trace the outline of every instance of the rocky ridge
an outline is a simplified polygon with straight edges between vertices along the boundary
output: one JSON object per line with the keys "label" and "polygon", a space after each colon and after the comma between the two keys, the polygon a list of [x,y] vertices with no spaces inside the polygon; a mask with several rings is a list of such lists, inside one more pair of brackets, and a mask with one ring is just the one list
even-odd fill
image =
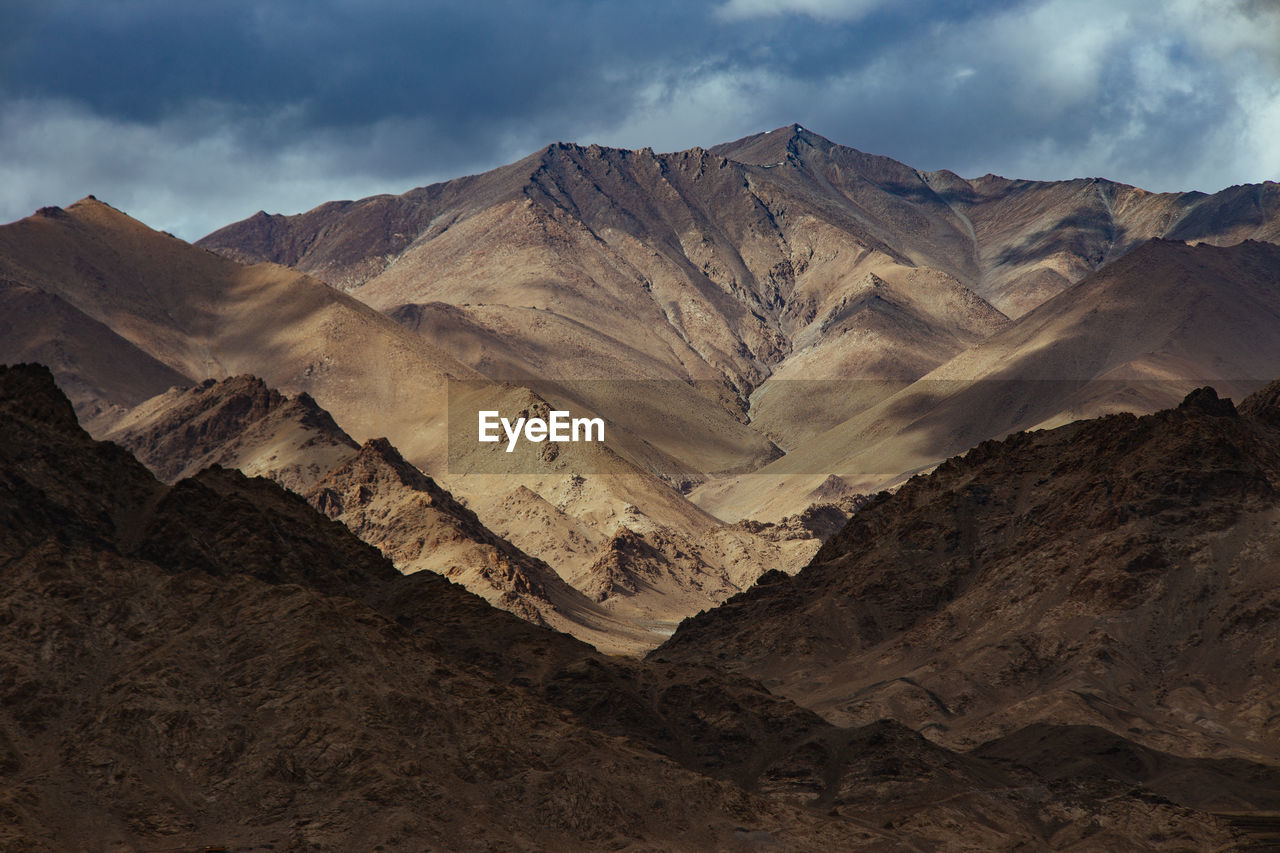
{"label": "rocky ridge", "polygon": [[1270,674],[1279,664],[1275,568],[1280,562],[1274,522],[1280,517],[1280,444],[1273,383],[1235,407],[1207,387],[1190,394],[1179,407],[1143,417],[1119,414],[985,443],[865,505],[797,576],[769,572],[753,589],[685,622],[653,658],[713,662],[755,678],[841,725],[892,717],[948,746],[970,748],[1034,723],[1097,727],[1151,748],[1189,756],[1235,756],[1272,763],[1280,759],[1271,724],[1278,705]]}
{"label": "rocky ridge", "polygon": [[619,661],[499,611],[432,572],[403,576],[375,551],[270,481],[216,468],[166,487],[119,447],[90,440],[44,368],[0,368],[0,584],[3,749],[2,840],[11,850],[220,845],[248,851],[287,847],[488,849],[497,846],[664,849],[876,849],[957,845],[1164,849],[1222,847],[1242,840],[1225,820],[1155,797],[1106,775],[1080,786],[979,757],[957,756],[890,722],[844,731],[746,681],[700,666]]}

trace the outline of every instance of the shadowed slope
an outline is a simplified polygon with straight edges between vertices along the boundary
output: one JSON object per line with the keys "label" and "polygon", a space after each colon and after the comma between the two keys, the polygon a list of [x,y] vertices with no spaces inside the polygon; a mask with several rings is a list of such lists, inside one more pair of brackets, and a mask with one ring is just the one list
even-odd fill
{"label": "shadowed slope", "polygon": [[660,849],[869,849],[1064,843],[1092,835],[1095,843],[1162,849],[1156,835],[1199,846],[1221,846],[1234,837],[1221,821],[1103,786],[1103,796],[1063,782],[1050,802],[1034,796],[1035,777],[945,751],[890,723],[844,732],[746,682],[704,668],[621,663],[593,654],[579,643],[503,614],[432,573],[403,577],[374,551],[269,482],[215,469],[166,489],[118,447],[91,442],[43,368],[0,369],[0,594],[9,617],[0,631],[0,655],[8,671],[0,715],[4,840],[14,848],[44,850],[105,846],[190,846],[445,849],[653,847]]}
{"label": "shadowed slope", "polygon": [[1280,753],[1271,724],[1279,701],[1271,674],[1280,663],[1276,565],[1280,565],[1275,523],[1280,517],[1280,434],[1274,425],[1275,386],[1244,404],[1244,417],[1209,389],[1196,390],[1179,408],[1140,418],[1118,415],[985,443],[865,506],[795,578],[772,572],[747,593],[686,622],[653,658],[714,661],[757,678],[833,720],[848,723],[892,716],[948,745],[973,745],[1034,722],[1100,726],[1150,746],[1191,755],[1227,754],[1275,760]]}

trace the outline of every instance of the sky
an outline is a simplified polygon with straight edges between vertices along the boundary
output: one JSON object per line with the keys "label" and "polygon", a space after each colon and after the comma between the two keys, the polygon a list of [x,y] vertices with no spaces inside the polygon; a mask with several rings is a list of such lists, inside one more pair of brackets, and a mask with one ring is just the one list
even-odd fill
{"label": "sky", "polygon": [[151,225],[190,240],[258,211],[297,213],[328,200],[393,193],[512,162],[556,140],[668,151],[716,144],[795,122],[843,145],[892,157],[920,169],[1041,179],[1101,176],[1157,191],[1216,190],[1235,184],[1280,179],[1280,0],[645,0],[466,0],[457,3],[423,0],[0,0],[0,223],[92,194]]}

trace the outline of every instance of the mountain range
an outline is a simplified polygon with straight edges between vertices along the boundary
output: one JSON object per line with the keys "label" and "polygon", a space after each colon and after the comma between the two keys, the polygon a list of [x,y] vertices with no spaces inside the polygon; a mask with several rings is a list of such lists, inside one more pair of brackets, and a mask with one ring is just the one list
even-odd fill
{"label": "mountain range", "polygon": [[[635,651],[658,644],[683,618],[746,588],[769,567],[795,572],[815,553],[821,537],[793,521],[814,506],[855,502],[990,437],[1114,411],[1154,411],[1206,382],[1239,397],[1280,372],[1275,291],[1276,187],[1270,184],[1206,194],[1160,195],[1098,180],[1041,183],[918,171],[791,126],[712,148],[668,154],[557,144],[501,169],[397,195],[331,203],[293,217],[257,215],[188,246],[92,198],[0,227],[0,276],[18,331],[0,344],[5,359],[50,362],[93,434],[168,448],[143,457],[168,479],[220,458],[304,493],[356,446],[377,439],[473,512],[480,527],[528,556],[562,604],[506,603],[528,616],[584,610],[572,589],[605,608],[620,646]],[[256,439],[217,406],[208,413],[233,444],[254,440],[262,452],[186,440],[190,410],[170,390],[241,375],[257,376],[271,392],[320,408],[336,425],[302,464],[273,451],[310,435],[303,411],[257,425]],[[564,446],[554,461],[532,446],[511,456],[466,444],[474,423],[447,413],[452,406],[534,412],[560,406],[605,418],[610,428],[605,447]],[[492,601],[523,585],[505,564],[465,583]],[[379,539],[363,510],[353,522],[412,571],[414,545]],[[379,479],[382,488],[418,493],[397,475]]]}
{"label": "mountain range", "polygon": [[[0,363],[41,362],[0,370],[0,636],[3,841],[14,849],[138,849],[228,842],[234,849],[353,847],[376,849],[1240,849],[1280,838],[1275,535],[1280,503],[1280,190],[1274,182],[1206,193],[1158,194],[1100,179],[1041,182],[927,172],[836,144],[795,124],[723,145],[666,154],[557,143],[489,173],[284,216],[259,213],[188,245],[92,197],[0,227]],[[605,423],[603,442],[476,442],[477,411],[532,418],[567,409]]]}
{"label": "mountain range", "polygon": [[[1116,849],[1218,849],[1243,843],[1239,812],[1276,803],[1280,779],[1266,764],[1177,757],[1088,729],[1030,728],[961,756],[890,720],[847,729],[713,666],[607,657],[572,639],[501,612],[431,571],[402,576],[384,557],[279,485],[215,466],[167,487],[118,446],[90,439],[44,367],[0,368],[0,494],[4,683],[0,839],[15,849],[295,848],[490,849],[494,846],[569,849],[931,849],[939,847]],[[1115,767],[1117,753],[1142,756],[1143,768]]]}

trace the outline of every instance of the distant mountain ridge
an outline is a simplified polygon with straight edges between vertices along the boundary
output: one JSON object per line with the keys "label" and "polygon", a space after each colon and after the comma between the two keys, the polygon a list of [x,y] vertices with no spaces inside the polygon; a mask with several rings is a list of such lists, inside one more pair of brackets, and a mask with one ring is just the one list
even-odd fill
{"label": "distant mountain ridge", "polygon": [[[1280,185],[1268,183],[1215,193],[1158,194],[1103,179],[1044,182],[923,172],[887,157],[865,154],[794,125],[724,144],[668,154],[556,143],[498,170],[392,195],[328,204],[292,217],[258,215],[210,234],[198,244],[237,259],[287,262],[349,292],[493,379],[537,378],[566,386],[580,379],[651,379],[688,384],[681,400],[634,432],[687,471],[670,479],[697,487],[696,501],[730,521],[765,507],[771,519],[801,511],[804,506],[723,500],[711,494],[716,478],[745,471],[799,471],[824,479],[830,470],[783,458],[742,430],[743,424],[788,453],[889,401],[907,386],[939,369],[958,380],[980,344],[997,338],[1058,297],[1155,239],[1234,246],[1245,241],[1280,243]],[[1243,341],[1223,337],[1205,365],[1188,360],[1168,376],[1189,383],[1217,378],[1213,367]],[[598,395],[581,398],[594,411],[624,413],[629,401]],[[964,448],[952,446],[933,455],[926,444],[906,473]],[[1131,264],[1128,287],[1160,287]],[[1142,321],[1138,296],[1129,321]]]}
{"label": "distant mountain ridge", "polygon": [[[557,143],[507,167],[403,193],[326,204],[306,213],[288,216],[259,214],[216,231],[196,243],[244,261],[270,260],[303,269],[343,289],[354,290],[401,261],[407,250],[431,242],[468,219],[504,202],[523,199],[580,221],[607,244],[619,231],[715,282],[753,311],[776,309],[795,273],[795,251],[764,258],[742,250],[752,240],[787,239],[787,220],[807,216],[848,233],[865,251],[879,253],[902,265],[931,267],[945,272],[1014,317],[1151,237],[1231,245],[1244,239],[1280,241],[1280,186],[1273,182],[1233,187],[1214,193],[1153,193],[1102,178],[1049,181],[1014,180],[992,175],[967,180],[945,170],[922,172],[889,158],[838,145],[796,124],[723,144],[667,154]],[[710,240],[710,255],[681,240],[684,228],[701,229]],[[739,200],[718,210],[712,201]]]}

